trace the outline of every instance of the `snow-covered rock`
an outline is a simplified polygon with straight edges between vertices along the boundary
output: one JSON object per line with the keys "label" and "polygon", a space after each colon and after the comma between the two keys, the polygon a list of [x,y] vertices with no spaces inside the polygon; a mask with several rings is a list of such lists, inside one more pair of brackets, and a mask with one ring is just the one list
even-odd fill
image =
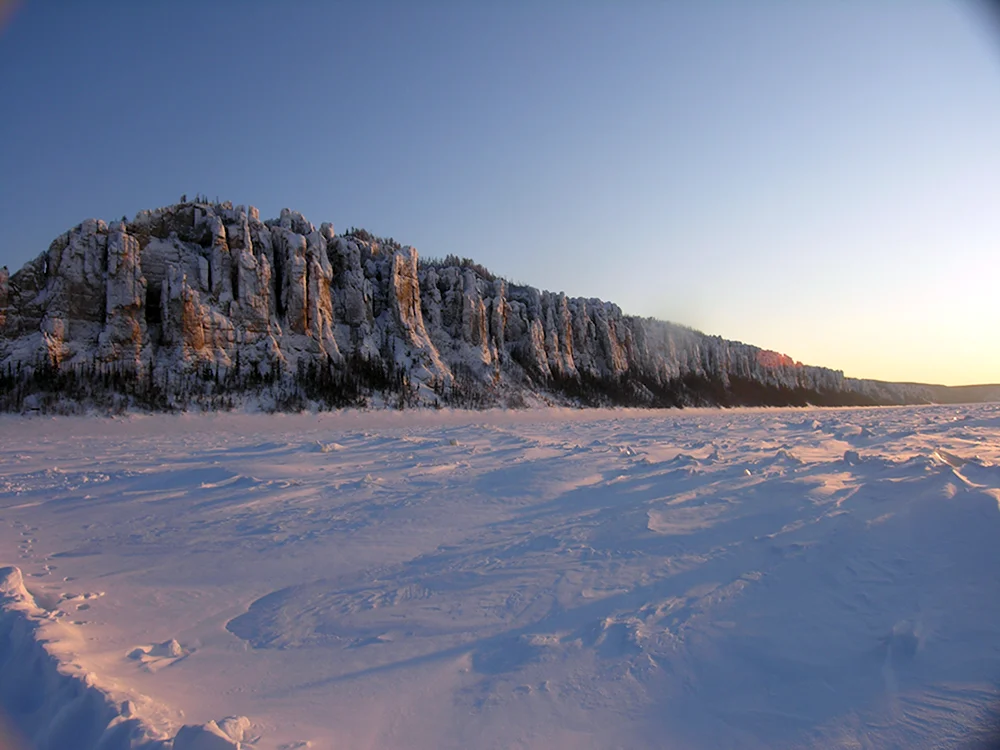
{"label": "snow-covered rock", "polygon": [[625,315],[616,304],[509,284],[468,261],[420,263],[416,250],[360,232],[337,236],[329,223],[317,228],[298,212],[283,209],[278,219],[262,222],[256,209],[224,203],[187,202],[137,214],[133,221],[112,224],[90,219],[57,238],[47,251],[15,273],[0,272],[0,372],[49,365],[82,369],[116,367],[161,382],[170,398],[186,390],[185,378],[205,371],[273,373],[293,378],[312,367],[342,368],[360,360],[373,362],[412,386],[431,385],[440,393],[459,378],[488,401],[501,393],[644,405],[775,403],[902,403],[934,400],[935,393],[922,387],[849,379],[838,371],[802,365],[789,357],[661,321]]}

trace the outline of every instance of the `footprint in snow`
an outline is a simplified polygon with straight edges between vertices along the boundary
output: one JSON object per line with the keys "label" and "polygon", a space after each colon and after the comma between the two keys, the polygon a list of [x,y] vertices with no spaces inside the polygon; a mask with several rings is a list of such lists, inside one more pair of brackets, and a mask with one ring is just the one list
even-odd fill
{"label": "footprint in snow", "polygon": [[87,592],[85,593],[64,593],[59,598],[60,603],[63,602],[76,602],[96,599],[104,596],[104,592]]}

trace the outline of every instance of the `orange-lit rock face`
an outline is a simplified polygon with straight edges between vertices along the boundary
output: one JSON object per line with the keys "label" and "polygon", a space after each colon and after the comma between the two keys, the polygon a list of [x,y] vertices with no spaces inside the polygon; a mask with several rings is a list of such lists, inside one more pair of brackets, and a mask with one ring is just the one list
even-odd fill
{"label": "orange-lit rock face", "polygon": [[781,367],[800,368],[803,366],[801,362],[797,362],[787,355],[778,352],[767,350],[759,350],[757,353],[757,362],[762,366],[768,368],[777,368]]}

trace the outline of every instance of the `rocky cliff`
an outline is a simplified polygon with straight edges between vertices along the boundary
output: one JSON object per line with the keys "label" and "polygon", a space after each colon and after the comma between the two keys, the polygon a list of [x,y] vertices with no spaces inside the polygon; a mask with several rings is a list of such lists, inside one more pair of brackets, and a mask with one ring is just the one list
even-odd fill
{"label": "rocky cliff", "polygon": [[[261,221],[256,208],[195,201],[139,213],[131,222],[86,221],[57,238],[44,253],[13,274],[0,270],[0,370],[6,390],[58,389],[58,372],[92,379],[135,379],[157,385],[164,405],[175,405],[197,375],[237,391],[279,383],[305,388],[305,397],[338,387],[364,399],[366,390],[403,391],[408,403],[504,404],[549,400],[643,405],[828,403],[832,404],[921,402],[933,398],[926,387],[850,379],[838,371],[801,365],[788,357],[660,321],[628,316],[615,304],[510,284],[468,260],[420,262],[415,249],[359,231],[337,236],[329,223],[317,228],[296,211],[283,210],[277,219]],[[364,383],[352,378],[355,370],[369,373]]]}

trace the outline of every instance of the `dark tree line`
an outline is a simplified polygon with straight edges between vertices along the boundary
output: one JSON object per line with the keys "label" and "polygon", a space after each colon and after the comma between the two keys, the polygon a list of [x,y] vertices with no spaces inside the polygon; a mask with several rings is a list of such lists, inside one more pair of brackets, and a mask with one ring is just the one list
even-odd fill
{"label": "dark tree line", "polygon": [[422,267],[425,267],[438,269],[450,267],[468,268],[472,270],[479,276],[484,279],[491,281],[495,281],[498,277],[486,267],[470,258],[449,254],[442,259],[436,258],[421,258],[419,262]]}
{"label": "dark tree line", "polygon": [[356,239],[371,244],[377,244],[383,248],[397,250],[401,249],[401,244],[392,237],[381,237],[377,236],[365,229],[361,228],[351,227],[342,236]]}
{"label": "dark tree line", "polygon": [[417,389],[403,369],[379,359],[370,360],[354,353],[338,365],[328,356],[325,361],[300,359],[294,372],[287,372],[277,360],[263,370],[257,365],[243,366],[238,356],[229,367],[209,362],[184,372],[146,367],[141,369],[118,363],[106,363],[93,360],[84,363],[58,364],[43,360],[31,366],[9,364],[0,369],[0,412],[75,413],[89,409],[107,413],[120,413],[127,410],[174,411],[191,409],[230,410],[246,398],[258,397],[262,405],[275,411],[299,411],[312,406],[322,409],[366,407],[377,394],[386,403],[397,408],[412,407],[418,402]]}
{"label": "dark tree line", "polygon": [[[268,366],[242,364],[238,356],[229,366],[208,362],[185,372],[94,361],[61,366],[44,360],[32,366],[9,364],[0,369],[0,412],[65,413],[93,409],[109,414],[128,410],[167,411],[192,409],[226,410],[255,397],[263,408],[285,412],[307,409],[365,408],[377,397],[383,404],[401,409],[421,404],[419,389],[406,370],[395,363],[394,355],[368,359],[355,352],[341,361],[302,357],[291,373],[277,359]],[[571,375],[540,372],[515,350],[507,370],[520,381],[510,393],[498,385],[497,377],[463,364],[454,364],[452,380],[434,379],[427,384],[434,395],[433,406],[480,410],[500,405],[504,397],[532,391],[586,407],[613,406],[656,408],[682,408],[688,406],[877,406],[877,400],[858,392],[816,390],[767,384],[745,377],[730,376],[727,382],[718,377],[691,373],[668,380],[655,373],[634,371],[607,377],[584,371]]]}
{"label": "dark tree line", "polygon": [[453,408],[481,410],[496,406],[498,400],[496,392],[484,381],[480,378],[470,366],[460,363],[452,365],[453,380],[448,384],[442,379],[435,379],[431,381],[430,386],[436,397],[435,406],[448,406]]}
{"label": "dark tree line", "polygon": [[322,363],[315,360],[299,360],[295,381],[305,399],[319,404],[321,408],[330,409],[367,406],[369,398],[379,393],[385,402],[400,408],[416,405],[418,401],[417,390],[406,371],[384,359],[367,359],[355,352],[347,357],[341,365],[337,365],[329,355]]}
{"label": "dark tree line", "polygon": [[749,378],[730,375],[727,383],[719,376],[690,373],[673,378],[664,378],[658,374],[633,370],[617,375],[598,375],[584,371],[571,375],[556,373],[540,373],[519,351],[513,351],[514,358],[537,383],[537,388],[587,407],[613,406],[649,408],[676,408],[706,406],[736,407],[747,406],[800,407],[809,406],[871,406],[880,403],[866,394],[842,390],[831,391],[766,384]]}
{"label": "dark tree line", "polygon": [[159,411],[170,410],[170,403],[165,386],[170,385],[157,380],[151,372],[143,373],[118,363],[101,363],[92,361],[88,363],[61,366],[47,361],[43,361],[31,367],[9,364],[0,371],[0,411],[9,412],[36,410],[46,413],[72,410],[69,405],[89,406],[105,412],[116,413],[131,408]]}

